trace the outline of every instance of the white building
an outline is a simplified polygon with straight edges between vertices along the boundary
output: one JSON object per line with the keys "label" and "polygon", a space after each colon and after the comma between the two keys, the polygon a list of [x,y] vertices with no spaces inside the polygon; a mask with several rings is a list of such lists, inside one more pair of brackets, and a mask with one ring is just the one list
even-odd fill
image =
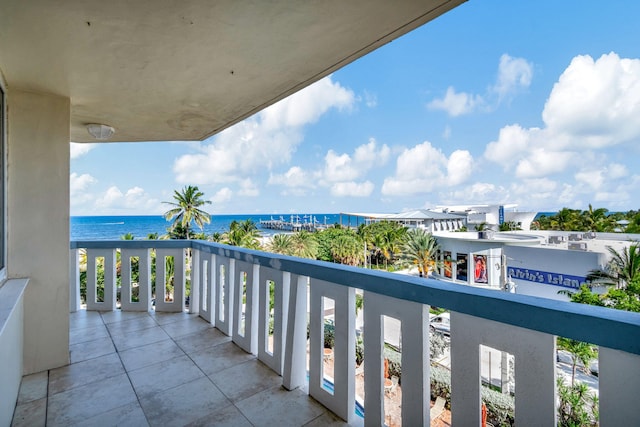
{"label": "white building", "polygon": [[517,204],[503,204],[501,205],[467,205],[445,206],[437,206],[437,210],[444,212],[456,214],[461,214],[466,216],[469,229],[475,228],[476,224],[485,223],[491,228],[497,230],[500,225],[507,222],[513,223],[523,230],[528,231],[537,213],[538,212],[522,212],[516,210]]}
{"label": "white building", "polygon": [[[527,232],[498,232],[434,233],[441,247],[441,258],[444,266],[433,276],[441,279],[467,285],[502,290],[507,290],[522,294],[555,299],[566,300],[568,296],[557,293],[562,290],[575,290],[585,283],[587,274],[592,270],[605,267],[610,257],[607,247],[612,247],[618,251],[622,250],[640,237],[632,235],[546,231]],[[515,289],[511,288],[510,283],[515,284]]]}

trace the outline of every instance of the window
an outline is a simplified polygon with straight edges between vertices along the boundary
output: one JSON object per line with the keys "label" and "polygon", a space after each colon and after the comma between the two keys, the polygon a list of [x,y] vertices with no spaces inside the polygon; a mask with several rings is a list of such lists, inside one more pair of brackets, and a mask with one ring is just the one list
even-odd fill
{"label": "window", "polygon": [[468,254],[457,254],[457,260],[456,279],[462,281],[467,281],[468,279],[467,275],[468,271]]}
{"label": "window", "polygon": [[452,267],[451,252],[449,251],[444,251],[444,261],[443,265],[444,273],[444,277],[448,278],[452,278]]}

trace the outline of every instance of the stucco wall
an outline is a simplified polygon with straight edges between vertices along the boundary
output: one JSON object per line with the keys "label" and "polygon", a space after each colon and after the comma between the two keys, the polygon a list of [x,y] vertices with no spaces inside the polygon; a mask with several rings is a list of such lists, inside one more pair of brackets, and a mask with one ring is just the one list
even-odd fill
{"label": "stucco wall", "polygon": [[30,279],[24,298],[24,374],[33,373],[67,364],[69,359],[69,166],[70,103],[68,98],[51,95],[13,90],[9,89],[7,96],[8,114],[8,231],[8,277],[13,278],[26,277]]}
{"label": "stucco wall", "polygon": [[22,376],[23,356],[23,320],[24,316],[23,301],[26,280],[20,281],[7,281],[0,289],[0,426],[10,426]]}
{"label": "stucco wall", "polygon": [[[578,251],[540,247],[529,247],[505,246],[504,251],[508,259],[507,264],[511,267],[522,269],[537,270],[568,275],[584,277],[593,269],[597,269],[606,264],[606,255],[600,252]],[[563,300],[568,298],[557,294],[561,290],[572,290],[571,288],[559,286],[547,285],[530,281],[514,279],[517,285],[517,293]]]}

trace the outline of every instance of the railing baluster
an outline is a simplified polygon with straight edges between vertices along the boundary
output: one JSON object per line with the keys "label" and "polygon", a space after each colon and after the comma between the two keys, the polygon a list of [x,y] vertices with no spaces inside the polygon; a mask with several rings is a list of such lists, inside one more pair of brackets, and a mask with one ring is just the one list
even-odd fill
{"label": "railing baluster", "polygon": [[[340,417],[349,422],[353,422],[355,415],[355,289],[350,287],[311,278],[310,285],[311,300],[310,313],[309,394]],[[333,350],[334,366],[334,390],[332,395],[323,388],[323,352],[324,318],[322,298],[334,299],[335,333],[335,346]]]}
{"label": "railing baluster", "polygon": [[[87,310],[102,311],[111,311],[116,309],[116,266],[115,262],[116,256],[116,249],[92,249],[87,251],[87,288],[86,292],[87,298]],[[104,292],[103,302],[97,302],[98,282],[97,258],[104,258]]]}
{"label": "railing baluster", "polygon": [[232,306],[233,308],[235,264],[234,260],[217,254],[216,259],[217,269],[215,273],[215,294],[216,306],[215,327],[228,336],[232,335],[233,329]]}
{"label": "railing baluster", "polygon": [[640,408],[637,403],[640,395],[640,356],[600,346],[599,351],[599,385],[600,425],[604,427],[615,426],[629,426],[631,420],[640,421]]}
{"label": "railing baluster", "polygon": [[429,408],[430,395],[429,390],[430,379],[429,375],[428,306],[410,301],[401,300],[370,292],[364,292],[364,297],[365,365],[365,426],[379,426],[384,424],[383,347],[384,349],[383,316],[388,316],[401,320],[402,354],[402,372],[407,373],[400,380],[402,384],[402,421],[406,426],[430,425]]}
{"label": "railing baluster", "polygon": [[[258,289],[256,281],[259,273],[259,266],[245,262],[239,261],[235,261],[235,277],[234,294],[233,317],[234,327],[232,337],[233,342],[251,354],[257,354],[257,329],[258,319],[256,313],[256,304],[258,300]],[[240,333],[242,322],[244,322],[244,333]],[[246,289],[246,294],[243,302],[243,289]],[[244,319],[243,316],[243,304],[244,306]],[[246,283],[242,282],[246,279]]]}
{"label": "railing baluster", "polygon": [[[121,307],[122,311],[149,311],[151,308],[151,258],[149,249],[121,249]],[[138,267],[139,276],[138,291],[138,302],[131,302],[132,286],[131,276],[132,274],[132,267],[131,258],[137,256],[139,260]]]}
{"label": "railing baluster", "polygon": [[[183,247],[178,249],[156,249],[156,312],[183,312],[185,308],[185,256]],[[167,301],[165,297],[165,288],[167,281],[170,279],[165,258],[173,257],[173,301]]]}
{"label": "railing baluster", "polygon": [[81,306],[80,283],[80,267],[79,263],[80,251],[79,249],[70,249],[70,263],[69,267],[70,285],[70,298],[69,302],[70,306],[70,312],[72,313],[80,310]]}
{"label": "railing baluster", "polygon": [[[286,330],[286,303],[285,298],[288,299],[290,275],[286,273],[265,267],[260,267],[258,284],[259,292],[258,323],[258,358],[278,374],[282,375],[284,346],[283,335],[283,331]],[[268,347],[269,342],[270,304],[270,290],[269,282],[274,282],[273,321],[273,352],[269,354]]]}
{"label": "railing baluster", "polygon": [[300,276],[293,274],[289,274],[290,281],[285,346],[284,358],[283,381],[283,386],[289,390],[304,386],[307,382],[306,373],[307,347],[307,299],[309,278],[305,276]]}
{"label": "railing baluster", "polygon": [[189,313],[194,314],[198,314],[199,307],[200,291],[199,293],[201,275],[200,274],[200,260],[201,252],[198,250],[189,248],[187,251],[191,251],[192,256],[191,260],[190,283],[189,309]]}
{"label": "railing baluster", "polygon": [[217,269],[216,266],[216,255],[209,253],[201,252],[200,259],[199,301],[199,315],[213,325],[215,321],[216,306],[215,303],[215,277]]}
{"label": "railing baluster", "polygon": [[556,366],[555,337],[552,335],[451,311],[451,401],[453,425],[476,425],[480,424],[481,405],[480,344],[511,353],[515,356],[515,376],[516,382],[515,393],[515,421],[517,425],[551,426],[556,424]]}

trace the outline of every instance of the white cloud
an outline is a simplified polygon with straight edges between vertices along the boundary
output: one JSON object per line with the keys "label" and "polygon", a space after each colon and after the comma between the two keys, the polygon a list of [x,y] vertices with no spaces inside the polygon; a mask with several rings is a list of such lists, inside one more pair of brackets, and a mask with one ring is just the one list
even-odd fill
{"label": "white cloud", "polygon": [[161,208],[161,202],[147,194],[143,188],[136,186],[126,190],[124,193],[116,186],[111,186],[100,196],[96,197],[95,204],[96,210],[109,214],[137,212],[151,212],[155,213],[163,211]]}
{"label": "white cloud", "polygon": [[85,190],[92,184],[96,183],[97,181],[92,175],[86,174],[79,175],[74,172],[70,174],[70,186],[71,196],[75,195],[80,192]]}
{"label": "white cloud", "polygon": [[524,59],[512,57],[505,53],[501,56],[500,60],[497,80],[492,89],[498,96],[500,100],[508,96],[522,88],[526,88],[530,86],[533,75],[533,65]]}
{"label": "white cloud", "polygon": [[606,148],[632,140],[640,138],[640,121],[635,119],[640,116],[640,59],[622,59],[613,52],[594,61],[590,56],[576,56],[555,84],[545,105],[542,115],[545,124],[543,128],[524,128],[516,124],[503,127],[500,131],[498,139],[488,144],[483,155],[486,159],[501,164],[505,171],[514,170],[516,178],[527,179],[557,176],[573,177],[575,183],[565,182],[562,190],[555,188],[555,194],[547,193],[548,197],[556,199],[558,194],[564,194],[567,200],[559,203],[568,206],[570,201],[578,202],[581,197],[590,198],[596,191],[600,198],[609,197],[613,194],[626,195],[627,191],[607,191],[619,184],[616,181],[629,175],[627,168],[619,163],[608,163]]}
{"label": "white cloud", "polygon": [[325,157],[325,162],[324,179],[331,181],[348,181],[363,175],[374,166],[383,165],[388,161],[390,153],[389,146],[383,145],[378,151],[375,139],[371,138],[368,143],[358,146],[354,151],[353,157],[345,153],[338,156],[332,149],[328,151]]}
{"label": "white cloud", "polygon": [[378,151],[377,147],[377,143],[374,138],[370,138],[368,143],[361,145],[354,150],[354,162],[363,168],[369,169],[375,166],[380,166],[386,164],[390,155],[390,148],[385,144],[382,145]]}
{"label": "white cloud", "polygon": [[80,157],[86,154],[98,145],[94,144],[88,143],[78,143],[70,142],[70,158],[73,159]]}
{"label": "white cloud", "polygon": [[94,196],[89,190],[90,187],[98,181],[93,176],[86,174],[79,175],[75,172],[70,174],[70,204],[73,206],[81,206],[93,200]]}
{"label": "white cloud", "polygon": [[465,150],[456,150],[451,155],[447,163],[447,180],[450,186],[454,186],[464,182],[469,178],[473,168],[473,159],[470,153]]}
{"label": "white cloud", "polygon": [[313,187],[310,175],[301,168],[297,166],[292,166],[288,171],[283,174],[271,174],[267,183],[270,185],[281,185],[294,188],[297,187]]}
{"label": "white cloud", "polygon": [[331,182],[352,180],[359,176],[359,171],[354,166],[351,158],[347,153],[339,155],[331,149],[326,154],[325,158],[324,179]]}
{"label": "white cloud", "polygon": [[247,178],[247,179],[240,181],[240,188],[238,193],[240,196],[251,197],[256,197],[259,195],[259,191],[256,185],[251,179]]}
{"label": "white cloud", "polygon": [[339,197],[366,197],[370,196],[374,189],[374,185],[371,181],[359,182],[361,183],[350,181],[352,182],[340,182],[334,183],[331,187],[331,195]]}
{"label": "white cloud", "polygon": [[221,204],[226,202],[232,199],[233,193],[233,192],[230,188],[226,187],[225,187],[221,189],[210,199],[213,204]]}
{"label": "white cloud", "polygon": [[378,102],[377,95],[366,90],[364,92],[363,98],[364,96],[365,105],[370,108],[375,108],[378,104]]}
{"label": "white cloud", "polygon": [[540,130],[533,128],[529,129],[525,129],[516,124],[503,127],[500,131],[498,140],[489,143],[486,148],[484,155],[486,159],[497,163],[501,163],[506,170],[514,167],[517,159],[526,154],[528,149],[531,145],[530,142],[532,135]]}
{"label": "white cloud", "polygon": [[448,157],[439,149],[432,146],[430,142],[426,141],[414,147],[406,150],[399,155],[396,162],[396,171],[394,176],[385,178],[382,188],[382,195],[407,195],[424,193],[457,185],[464,183],[469,177],[473,168],[473,158],[467,150],[457,150]]}
{"label": "white cloud", "polygon": [[322,115],[331,109],[342,111],[351,109],[355,101],[354,93],[327,77],[279,102],[269,107],[252,117],[224,131],[203,146],[200,153],[182,156],[175,161],[173,170],[179,183],[210,184],[236,182],[246,177],[269,171],[275,167],[289,162],[292,154],[303,139],[303,130],[304,126],[318,121]]}
{"label": "white cloud", "polygon": [[489,87],[484,95],[462,92],[457,92],[453,86],[449,86],[443,98],[437,98],[428,103],[427,107],[432,110],[441,110],[446,112],[450,116],[455,117],[471,113],[481,108],[487,111],[492,111],[504,100],[509,98],[520,90],[530,86],[533,76],[533,65],[523,58],[518,58],[512,57],[505,53],[501,57],[499,62],[497,78],[495,84]]}
{"label": "white cloud", "polygon": [[621,59],[615,52],[601,56],[596,62],[588,55],[575,57],[556,83],[545,105],[542,117],[549,130],[554,134],[569,136],[563,140],[558,142],[575,147],[590,148],[601,148],[625,142],[640,137],[640,123],[637,119],[640,115],[640,59]]}
{"label": "white cloud", "polygon": [[466,187],[457,189],[449,194],[447,197],[447,203],[453,204],[484,203],[501,200],[504,189],[492,183],[480,183],[474,183]]}
{"label": "white cloud", "polygon": [[538,178],[566,171],[571,161],[577,161],[577,157],[575,153],[557,151],[555,152],[541,148],[534,148],[529,151],[526,157],[519,159],[516,169],[516,176],[520,178]]}
{"label": "white cloud", "polygon": [[481,96],[470,94],[463,92],[456,93],[455,89],[451,86],[449,86],[443,99],[435,99],[428,104],[428,108],[432,110],[442,110],[446,112],[451,116],[454,117],[469,113],[484,102]]}

